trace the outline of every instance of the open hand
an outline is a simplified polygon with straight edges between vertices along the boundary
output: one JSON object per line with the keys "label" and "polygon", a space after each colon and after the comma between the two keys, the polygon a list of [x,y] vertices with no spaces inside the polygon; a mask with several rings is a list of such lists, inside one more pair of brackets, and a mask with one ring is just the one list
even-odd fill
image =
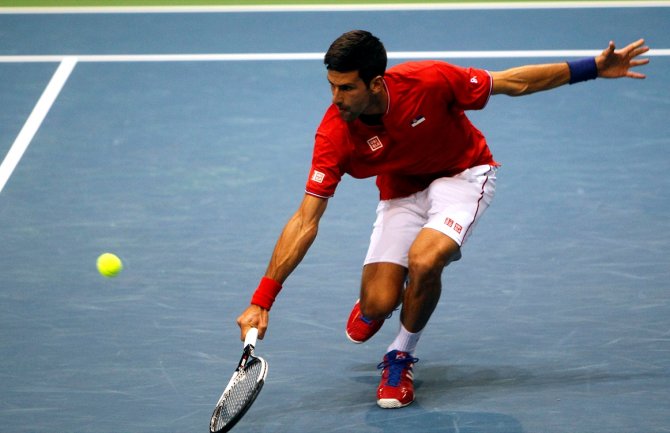
{"label": "open hand", "polygon": [[596,62],[598,70],[598,76],[604,78],[617,78],[626,77],[638,79],[643,79],[647,77],[643,74],[632,70],[632,68],[649,63],[649,58],[639,59],[639,56],[649,51],[649,47],[644,45],[644,39],[640,39],[617,51],[613,41],[610,41],[609,46],[600,55],[596,57]]}

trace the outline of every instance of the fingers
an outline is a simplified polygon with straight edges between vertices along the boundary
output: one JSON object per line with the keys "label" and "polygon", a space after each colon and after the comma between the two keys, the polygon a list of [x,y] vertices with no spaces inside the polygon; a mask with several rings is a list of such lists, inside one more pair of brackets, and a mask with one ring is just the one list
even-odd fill
{"label": "fingers", "polygon": [[255,327],[258,329],[258,339],[262,340],[264,338],[268,325],[268,311],[263,309],[259,307],[260,311],[259,319]]}
{"label": "fingers", "polygon": [[639,79],[645,79],[646,77],[646,75],[639,73],[633,72],[629,72],[627,75],[628,78]]}
{"label": "fingers", "polygon": [[649,51],[649,47],[644,45],[645,41],[642,38],[629,44],[625,47],[617,50],[614,42],[610,41],[608,46],[596,60],[598,66],[599,76],[606,78],[616,78],[625,77],[639,79],[647,78],[644,74],[632,71],[631,69],[649,63],[649,59],[642,59],[637,57],[644,54]]}
{"label": "fingers", "polygon": [[637,79],[645,79],[646,77],[646,75],[641,73],[632,71],[628,71],[626,75],[627,77]]}
{"label": "fingers", "polygon": [[649,63],[650,59],[646,58],[647,59],[632,60],[630,63],[630,65],[634,67],[644,65]]}
{"label": "fingers", "polygon": [[630,57],[628,58],[633,58],[645,53],[649,51],[649,47],[644,45],[644,39],[640,39],[634,42],[633,42],[621,50],[621,54]]}
{"label": "fingers", "polygon": [[240,340],[244,341],[246,334],[250,328],[258,326],[258,313],[251,304],[237,319],[237,324],[240,328]]}
{"label": "fingers", "polygon": [[645,65],[649,63],[651,61],[648,58],[644,59],[630,60],[629,65],[628,76],[635,78],[643,78],[644,76],[643,74],[631,71],[631,69],[637,67]]}
{"label": "fingers", "polygon": [[616,55],[617,54],[624,57],[634,58],[649,51],[649,47],[644,45],[645,39],[640,39],[633,42],[628,45],[620,50],[616,50],[616,47],[614,41],[610,41],[608,47],[604,50],[603,55],[606,56]]}
{"label": "fingers", "polygon": [[268,324],[269,316],[267,311],[256,305],[250,305],[237,319],[237,324],[240,328],[240,338],[243,342],[249,329],[254,328],[258,328],[258,338],[263,340]]}
{"label": "fingers", "polygon": [[243,341],[245,340],[247,332],[253,327],[250,325],[240,325],[240,340]]}
{"label": "fingers", "polygon": [[[649,47],[644,45],[644,39],[640,39],[628,45],[625,50],[627,51],[627,58],[630,59],[628,64],[629,68],[632,68],[644,65],[649,63],[649,59],[635,59],[639,56],[649,51]],[[646,78],[646,75],[638,72],[633,71],[629,69],[626,74],[626,77],[637,79],[642,79]]]}
{"label": "fingers", "polygon": [[642,47],[637,47],[637,48],[633,50],[631,58],[632,57],[636,57],[648,52],[649,51],[649,47],[647,46],[640,46]]}
{"label": "fingers", "polygon": [[614,52],[616,48],[614,41],[609,41],[609,44],[607,49],[606,50],[609,54],[614,53]]}
{"label": "fingers", "polygon": [[628,48],[629,47],[632,49],[638,48],[643,46],[645,41],[644,40],[643,38],[640,39],[630,44],[629,44]]}
{"label": "fingers", "polygon": [[601,57],[605,59],[609,59],[615,55],[615,49],[616,49],[614,41],[609,41],[608,47],[603,50],[600,56]]}
{"label": "fingers", "polygon": [[237,325],[239,326],[240,330],[240,341],[244,341],[246,334],[248,331],[252,326],[244,319],[243,315],[237,318]]}

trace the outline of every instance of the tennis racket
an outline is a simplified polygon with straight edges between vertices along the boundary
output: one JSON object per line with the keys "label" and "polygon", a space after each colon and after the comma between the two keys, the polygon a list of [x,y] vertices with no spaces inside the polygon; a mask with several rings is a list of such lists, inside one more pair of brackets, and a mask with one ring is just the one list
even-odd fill
{"label": "tennis racket", "polygon": [[210,433],[219,433],[228,432],[244,415],[255,400],[262,388],[267,374],[268,364],[263,358],[256,357],[254,353],[258,332],[257,328],[250,328],[245,337],[243,353],[237,368],[218,401],[212,415],[210,423]]}

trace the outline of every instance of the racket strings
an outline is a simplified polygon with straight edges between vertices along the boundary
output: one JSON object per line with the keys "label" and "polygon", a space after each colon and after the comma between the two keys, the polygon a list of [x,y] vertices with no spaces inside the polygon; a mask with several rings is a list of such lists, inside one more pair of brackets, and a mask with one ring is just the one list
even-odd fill
{"label": "racket strings", "polygon": [[223,398],[221,404],[217,407],[215,418],[214,431],[220,430],[236,417],[239,413],[245,409],[249,401],[254,399],[258,389],[263,383],[258,381],[262,376],[265,367],[262,362],[250,362],[243,371],[239,373],[231,387]]}

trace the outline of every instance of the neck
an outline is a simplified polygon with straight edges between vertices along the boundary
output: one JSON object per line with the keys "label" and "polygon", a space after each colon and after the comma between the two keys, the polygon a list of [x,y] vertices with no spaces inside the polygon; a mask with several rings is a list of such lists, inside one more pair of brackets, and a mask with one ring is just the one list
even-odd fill
{"label": "neck", "polygon": [[370,116],[379,115],[383,115],[387,113],[388,107],[388,95],[385,86],[384,86],[379,93],[371,95],[370,103],[369,108],[365,110],[364,114]]}

